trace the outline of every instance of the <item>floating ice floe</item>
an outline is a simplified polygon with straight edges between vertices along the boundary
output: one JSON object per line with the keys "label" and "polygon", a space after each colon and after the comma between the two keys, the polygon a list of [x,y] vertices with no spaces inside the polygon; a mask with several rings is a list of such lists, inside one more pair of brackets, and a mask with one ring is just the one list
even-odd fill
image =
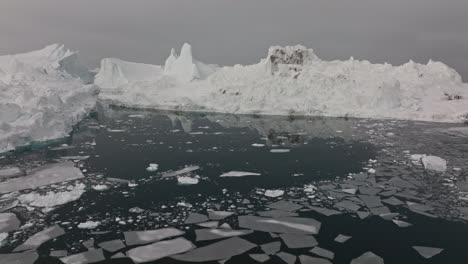
{"label": "floating ice floe", "polygon": [[41,246],[41,245],[50,240],[65,234],[65,232],[62,228],[57,225],[55,225],[40,232],[27,239],[24,243],[14,249],[14,252],[30,250],[35,250]]}
{"label": "floating ice floe", "polygon": [[120,240],[119,239],[110,241],[103,242],[98,244],[98,246],[106,251],[110,252],[114,252],[124,248],[126,247],[124,243]]}
{"label": "floating ice floe", "polygon": [[323,248],[317,246],[312,249],[312,250],[308,251],[316,255],[329,259],[334,259],[335,254],[332,252]]}
{"label": "floating ice floe", "polygon": [[366,264],[370,263],[375,264],[384,264],[384,260],[382,258],[371,252],[367,252],[357,258],[353,259],[350,264]]}
{"label": "floating ice floe", "polygon": [[22,172],[20,168],[16,167],[7,167],[9,168],[4,168],[0,169],[0,179],[9,178],[10,178],[22,175]]}
{"label": "floating ice floe", "polygon": [[231,172],[224,173],[219,176],[222,177],[238,177],[255,176],[261,176],[261,174],[259,173],[250,172],[240,171],[229,171]]}
{"label": "floating ice floe", "polygon": [[89,221],[82,223],[78,224],[77,228],[78,227],[80,229],[95,229],[102,223],[98,221]]}
{"label": "floating ice floe", "polygon": [[266,144],[254,143],[251,145],[254,147],[264,147],[265,145]]}
{"label": "floating ice floe", "polygon": [[8,232],[17,230],[20,226],[21,223],[14,213],[0,213],[0,233]]}
{"label": "floating ice floe", "polygon": [[30,206],[37,207],[46,207],[50,208],[65,204],[71,202],[76,201],[81,198],[85,191],[85,184],[78,184],[72,187],[70,191],[56,192],[50,191],[43,195],[37,192],[33,192],[26,194],[21,195],[16,198],[22,203]]}
{"label": "floating ice floe", "polygon": [[9,236],[7,232],[3,232],[5,233],[0,233],[0,247],[2,247],[5,243],[6,239],[7,241],[8,236]]}
{"label": "floating ice floe", "polygon": [[146,169],[147,171],[152,172],[158,170],[159,165],[154,163],[150,163],[148,167]]}
{"label": "floating ice floe", "polygon": [[412,248],[416,251],[423,257],[427,259],[431,258],[436,255],[440,254],[444,249],[440,248],[429,247],[417,246],[413,246]]}
{"label": "floating ice floe", "polygon": [[321,258],[313,257],[306,255],[300,255],[299,258],[301,264],[332,264],[332,262],[327,259]]}
{"label": "floating ice floe", "polygon": [[273,153],[286,153],[290,152],[290,149],[271,149],[270,152]]}
{"label": "floating ice floe", "polygon": [[105,260],[105,257],[102,249],[91,249],[91,250],[81,253],[76,254],[61,258],[59,259],[65,264],[83,264],[99,262]]}
{"label": "floating ice floe", "polygon": [[199,179],[198,178],[188,177],[178,177],[177,180],[179,185],[195,185],[199,183]]}
{"label": "floating ice floe", "polygon": [[191,213],[188,217],[185,222],[185,224],[193,224],[205,222],[209,220],[207,216],[202,214],[196,213]]}
{"label": "floating ice floe", "polygon": [[333,240],[336,242],[340,243],[344,243],[353,237],[349,236],[348,236],[340,234]]}
{"label": "floating ice floe", "polygon": [[186,233],[175,228],[164,228],[162,229],[142,231],[132,231],[124,232],[125,240],[127,245],[130,246],[150,243],[154,242],[168,238],[180,236]]}
{"label": "floating ice floe", "polygon": [[435,171],[441,172],[445,172],[447,168],[447,162],[443,159],[439,157],[435,156],[423,156],[421,159],[425,169]]}
{"label": "floating ice floe", "polygon": [[230,237],[248,235],[246,234],[250,234],[254,231],[250,230],[242,230],[220,229],[197,229],[199,230],[195,230],[196,240],[196,241],[200,241],[213,240],[217,239]]}
{"label": "floating ice floe", "polygon": [[193,250],[187,253],[180,255],[172,256],[172,258],[182,261],[191,262],[206,262],[226,259],[235,256],[242,254],[256,247],[256,245],[246,240],[236,237],[231,238]]}
{"label": "floating ice floe", "polygon": [[83,178],[84,176],[79,169],[75,167],[73,162],[64,162],[55,164],[45,165],[37,169],[30,175],[23,177],[6,181],[0,183],[0,193],[6,193],[23,190],[30,189],[61,182],[79,179]]}
{"label": "floating ice floe", "polygon": [[316,220],[311,218],[290,217],[267,218],[252,216],[239,216],[238,219],[239,223],[239,227],[254,230],[266,232],[282,233],[297,234],[318,234],[318,233],[322,224]]}
{"label": "floating ice floe", "polygon": [[93,185],[92,188],[93,189],[97,191],[105,191],[109,189],[110,188],[106,185]]}
{"label": "floating ice floe", "polygon": [[62,156],[64,157],[60,157],[60,159],[67,160],[78,160],[82,161],[87,159],[91,156]]}
{"label": "floating ice floe", "polygon": [[310,235],[294,234],[280,234],[280,237],[283,241],[286,246],[291,249],[304,248],[311,248],[319,244],[318,243],[317,241],[314,237]]}
{"label": "floating ice floe", "polygon": [[4,263],[33,264],[39,257],[38,253],[34,252],[25,252],[23,253],[4,254],[0,254],[0,260]]}
{"label": "floating ice floe", "polygon": [[174,255],[186,252],[191,250],[195,248],[195,245],[191,242],[184,238],[177,238],[175,239],[157,242],[146,246],[143,246],[132,249],[127,252],[127,256],[131,258],[133,262],[137,263],[141,263],[153,261]]}
{"label": "floating ice floe", "polygon": [[165,172],[160,176],[163,178],[173,177],[178,176],[180,175],[189,173],[197,170],[201,168],[198,166],[189,166],[184,168],[183,169],[172,172]]}

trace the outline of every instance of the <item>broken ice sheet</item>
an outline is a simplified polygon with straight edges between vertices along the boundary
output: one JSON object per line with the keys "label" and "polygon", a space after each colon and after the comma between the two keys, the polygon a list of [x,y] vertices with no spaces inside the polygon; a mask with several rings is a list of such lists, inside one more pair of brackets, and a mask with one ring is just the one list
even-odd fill
{"label": "broken ice sheet", "polygon": [[198,248],[182,255],[178,255],[171,257],[177,260],[191,262],[205,262],[226,259],[238,255],[242,254],[256,247],[256,245],[246,240],[237,237],[231,238],[203,247]]}
{"label": "broken ice sheet", "polygon": [[317,246],[312,249],[312,250],[308,251],[310,252],[321,257],[327,258],[330,259],[334,259],[335,254],[332,252],[323,248]]}
{"label": "broken ice sheet", "polygon": [[267,218],[252,216],[239,216],[239,227],[249,229],[266,232],[282,233],[299,234],[318,234],[321,226],[320,222],[311,218],[291,217]]}
{"label": "broken ice sheet", "polygon": [[16,167],[7,167],[9,168],[4,168],[0,169],[0,179],[9,178],[18,176],[22,175],[22,172],[20,168]]}
{"label": "broken ice sheet", "polygon": [[309,235],[289,234],[281,234],[280,237],[286,245],[287,247],[292,249],[301,248],[311,248],[317,245],[318,245],[318,243],[314,237]]}
{"label": "broken ice sheet", "polygon": [[207,216],[202,214],[196,213],[190,213],[190,214],[187,219],[186,218],[185,224],[194,224],[208,221],[209,220]]}
{"label": "broken ice sheet", "polygon": [[35,252],[27,252],[23,253],[5,254],[0,254],[0,259],[1,263],[10,264],[32,264],[38,259],[39,255]]}
{"label": "broken ice sheet", "polygon": [[340,243],[344,243],[348,240],[352,238],[351,236],[348,236],[340,234],[333,240],[336,242]]}
{"label": "broken ice sheet", "polygon": [[237,236],[241,236],[245,235],[250,234],[254,231],[250,230],[242,230],[220,229],[197,229],[199,230],[195,230],[196,237],[196,241],[200,241],[211,240],[229,237]]}
{"label": "broken ice sheet", "polygon": [[306,255],[301,255],[299,256],[300,262],[302,264],[332,264],[332,262],[327,259],[321,258],[313,257]]}
{"label": "broken ice sheet", "polygon": [[222,211],[208,211],[208,216],[210,220],[221,220],[226,218],[234,214],[234,212]]}
{"label": "broken ice sheet", "polygon": [[296,256],[285,252],[280,252],[276,254],[276,256],[283,260],[285,263],[290,264],[294,264],[296,262],[297,258]]}
{"label": "broken ice sheet", "polygon": [[30,250],[39,248],[42,244],[50,240],[65,234],[65,232],[62,228],[57,225],[55,225],[42,231],[37,233],[31,237],[26,240],[23,244],[19,246],[14,249],[14,252]]}
{"label": "broken ice sheet", "polygon": [[125,248],[125,244],[120,240],[117,239],[117,240],[108,241],[104,242],[98,244],[99,247],[109,252],[114,252],[119,250]]}
{"label": "broken ice sheet", "polygon": [[61,258],[59,259],[65,264],[83,264],[99,262],[105,260],[102,249],[98,249],[94,250],[95,249],[84,252],[76,254]]}
{"label": "broken ice sheet", "polygon": [[280,251],[281,246],[281,242],[277,241],[273,242],[272,242],[265,244],[261,245],[261,248],[266,254],[271,255],[272,255]]}
{"label": "broken ice sheet", "polygon": [[282,196],[284,193],[284,191],[282,190],[266,190],[264,194],[264,195],[268,197],[275,198]]}
{"label": "broken ice sheet", "polygon": [[53,164],[45,165],[37,169],[30,175],[23,177],[10,180],[0,183],[0,193],[6,193],[23,190],[35,188],[56,183],[84,178],[84,176],[79,169],[75,167],[73,162],[64,162]]}
{"label": "broken ice sheet", "polygon": [[135,263],[143,263],[153,261],[174,255],[186,252],[191,250],[196,247],[191,242],[184,238],[177,238],[175,239],[162,241],[158,242],[145,246],[138,247],[130,250],[127,252],[127,256],[131,258]]}
{"label": "broken ice sheet", "polygon": [[150,243],[168,238],[173,237],[180,236],[186,233],[175,228],[164,228],[162,229],[143,231],[134,231],[124,232],[125,240],[127,245],[130,246]]}
{"label": "broken ice sheet", "polygon": [[268,204],[267,207],[279,210],[288,212],[292,212],[298,210],[302,208],[302,206],[294,203],[292,202],[282,200],[274,203]]}
{"label": "broken ice sheet", "polygon": [[340,214],[342,214],[342,212],[325,208],[312,206],[309,206],[310,209],[316,212],[326,216],[330,216]]}
{"label": "broken ice sheet", "polygon": [[275,218],[280,217],[291,217],[298,216],[298,214],[296,213],[284,211],[276,210],[272,210],[268,211],[264,211],[258,212],[259,215],[263,217],[271,217]]}
{"label": "broken ice sheet", "polygon": [[271,258],[268,255],[264,254],[249,254],[249,258],[250,257],[257,262],[262,263],[267,261]]}

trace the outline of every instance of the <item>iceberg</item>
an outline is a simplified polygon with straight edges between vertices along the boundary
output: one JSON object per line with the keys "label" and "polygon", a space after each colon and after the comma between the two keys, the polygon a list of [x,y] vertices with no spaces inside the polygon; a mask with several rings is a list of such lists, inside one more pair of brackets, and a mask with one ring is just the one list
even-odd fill
{"label": "iceberg", "polygon": [[93,84],[93,75],[83,66],[78,61],[77,52],[68,50],[62,45],[54,44],[37,51],[21,54],[0,56],[0,153],[13,150],[17,147],[27,145],[33,142],[45,141],[65,137],[72,131],[72,127],[82,119],[94,108],[97,99],[98,87]]}
{"label": "iceberg", "polygon": [[193,111],[204,111],[239,114],[250,114],[324,116],[374,118],[384,118],[444,122],[465,122],[468,118],[468,89],[457,72],[441,62],[430,61],[426,64],[421,64],[410,61],[404,65],[377,64],[352,58],[344,61],[328,61],[320,59],[312,49],[301,46],[274,47],[270,48],[266,58],[256,64],[219,67],[199,63],[193,58],[191,45],[185,44],[179,57],[173,49],[164,66],[164,72],[151,81],[143,82],[132,82],[119,86],[119,93],[101,92],[100,97],[116,105],[172,110]]}

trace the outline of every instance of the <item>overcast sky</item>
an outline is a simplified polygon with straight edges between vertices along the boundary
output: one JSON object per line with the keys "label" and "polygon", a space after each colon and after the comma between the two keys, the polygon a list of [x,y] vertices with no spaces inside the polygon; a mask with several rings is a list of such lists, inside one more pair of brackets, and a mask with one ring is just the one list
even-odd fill
{"label": "overcast sky", "polygon": [[0,0],[0,54],[9,54],[37,49],[51,43],[62,43],[74,50],[79,50],[82,61],[94,68],[103,57],[116,57],[132,61],[162,65],[172,46],[178,49],[185,42],[192,44],[195,57],[204,62],[225,65],[254,63],[265,56],[270,45],[302,44],[311,48],[323,59],[346,59],[351,56],[376,62],[403,63],[411,59],[418,62],[427,62],[430,58],[442,61],[454,68],[468,81],[468,0],[234,0],[230,1],[224,0]]}

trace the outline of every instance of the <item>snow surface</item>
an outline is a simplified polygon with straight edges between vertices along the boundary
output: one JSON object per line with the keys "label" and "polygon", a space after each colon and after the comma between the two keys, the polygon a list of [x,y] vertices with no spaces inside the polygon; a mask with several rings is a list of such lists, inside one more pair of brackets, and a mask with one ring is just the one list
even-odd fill
{"label": "snow surface", "polygon": [[44,141],[64,137],[71,131],[73,126],[86,116],[96,103],[98,89],[97,85],[86,85],[92,82],[93,76],[85,67],[80,65],[77,58],[77,53],[69,50],[58,44],[54,44],[37,51],[14,55],[0,56],[0,153],[14,149],[19,146],[23,146],[35,141]]}
{"label": "snow surface", "polygon": [[[419,64],[411,61],[400,66],[393,66],[389,64],[373,64],[368,61],[361,61],[351,58],[346,61],[326,61],[319,59],[313,50],[300,46],[270,48],[267,58],[256,64],[217,68],[211,67],[205,73],[192,57],[191,47],[185,44],[179,57],[173,51],[166,61],[163,74],[154,74],[152,81],[136,81],[113,87],[111,81],[105,83],[105,88],[119,88],[119,92],[101,92],[100,97],[118,105],[137,107],[193,111],[207,111],[228,113],[251,114],[344,116],[370,118],[388,118],[446,122],[461,122],[466,120],[468,112],[468,86],[462,83],[461,77],[457,72],[441,62],[430,61],[426,64]],[[101,69],[100,76],[106,69]]]}

